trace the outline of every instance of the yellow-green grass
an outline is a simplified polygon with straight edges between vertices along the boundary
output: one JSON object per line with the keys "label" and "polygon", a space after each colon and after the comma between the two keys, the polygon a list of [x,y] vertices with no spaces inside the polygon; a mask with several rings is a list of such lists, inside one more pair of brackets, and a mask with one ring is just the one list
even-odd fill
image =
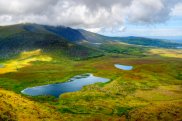
{"label": "yellow-green grass", "polygon": [[166,101],[162,102],[152,103],[147,106],[136,109],[132,111],[127,115],[129,115],[128,118],[129,121],[181,121],[182,119],[182,100],[177,100],[173,101]]}
{"label": "yellow-green grass", "polygon": [[[107,56],[86,60],[78,61],[74,61],[67,58],[63,56],[57,57],[47,54],[53,60],[44,62],[40,61],[35,61],[30,63],[30,65],[19,69],[15,72],[6,73],[0,75],[0,87],[20,93],[21,90],[28,87],[52,83],[63,82],[68,80],[69,78],[78,74],[89,73],[93,73],[94,75],[111,79],[111,81],[105,84],[101,83],[90,85],[85,87],[80,91],[65,94],[61,95],[59,99],[52,98],[47,99],[48,97],[26,97],[32,100],[38,101],[44,103],[41,105],[50,105],[54,107],[62,115],[66,117],[65,120],[99,120],[103,121],[108,120],[129,120],[138,119],[137,112],[141,115],[142,110],[147,109],[150,113],[146,116],[144,112],[143,116],[147,117],[151,112],[156,118],[159,113],[155,112],[160,107],[160,103],[164,103],[168,105],[174,105],[177,100],[181,101],[181,87],[182,83],[181,79],[182,65],[182,60],[177,58],[166,58],[150,56],[146,57],[138,58],[123,58],[123,56],[118,54],[119,55],[108,54]],[[125,71],[115,68],[114,65],[115,63],[134,66],[134,69],[130,71]],[[172,106],[169,106],[174,112],[177,111],[181,113],[178,108],[172,108]],[[174,117],[165,113],[164,118],[169,117],[169,119],[174,118]],[[180,103],[175,106],[181,107]],[[152,106],[154,106],[155,110],[151,109]],[[164,110],[169,108],[165,106]],[[142,108],[141,112],[137,111]],[[151,96],[147,95],[150,94]],[[175,114],[179,115],[178,113]]]}
{"label": "yellow-green grass", "polygon": [[42,54],[40,49],[37,50],[28,52],[22,52],[20,56],[21,57],[19,57],[16,59],[11,60],[4,63],[3,62],[4,67],[2,68],[0,68],[0,74],[3,74],[11,72],[17,72],[18,70],[18,69],[28,66],[32,65],[31,64],[31,62],[38,61],[51,61],[52,59],[52,58],[46,55],[44,55]]}
{"label": "yellow-green grass", "polygon": [[138,90],[135,92],[135,96],[141,98],[142,98],[148,101],[155,101],[174,100],[182,99],[182,86],[180,85],[171,85],[169,86],[159,86],[158,88],[150,90]]}
{"label": "yellow-green grass", "polygon": [[52,108],[30,100],[23,97],[22,96],[10,91],[5,91],[7,90],[0,89],[0,120],[3,121],[60,121],[62,120],[61,115]]}
{"label": "yellow-green grass", "polygon": [[158,55],[166,57],[178,58],[182,58],[182,49],[151,49],[149,52],[152,54]]}

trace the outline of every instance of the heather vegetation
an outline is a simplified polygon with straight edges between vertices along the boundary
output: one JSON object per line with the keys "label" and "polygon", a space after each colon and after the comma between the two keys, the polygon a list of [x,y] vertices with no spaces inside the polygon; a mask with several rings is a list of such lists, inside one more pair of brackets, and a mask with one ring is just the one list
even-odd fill
{"label": "heather vegetation", "polygon": [[[149,42],[144,38],[135,38],[131,37],[127,38],[112,38],[85,31],[62,27],[55,27],[39,25],[26,24],[24,25],[19,25],[0,27],[0,121],[40,121],[101,121],[154,121],[158,120],[163,121],[182,120],[182,70],[181,49],[174,49],[177,45],[162,41],[152,40]],[[97,83],[85,86],[81,90],[62,94],[57,98],[51,95],[31,96],[25,95],[20,92],[26,88],[50,84],[65,82],[74,76],[87,73],[91,73],[96,76],[110,79],[110,81],[103,83]],[[133,70],[122,70],[115,67],[114,64],[119,64],[133,66]],[[68,33],[72,33],[71,39]],[[117,39],[120,41],[112,41]],[[165,49],[167,48],[174,48],[172,49]]]}
{"label": "heather vegetation", "polygon": [[55,109],[42,104],[36,102],[25,98],[20,95],[17,94],[13,92],[2,89],[0,89],[0,120],[3,121],[33,121],[31,120],[40,121],[58,121],[62,120],[61,115],[58,113],[57,113]]}
{"label": "heather vegetation", "polygon": [[[12,60],[1,62],[6,66],[0,70],[10,69],[9,63],[14,62],[18,63],[19,67],[16,71],[8,71],[0,74],[0,86],[3,90],[0,90],[2,107],[1,119],[12,120],[27,118],[34,114],[36,120],[59,120],[60,116],[64,120],[132,120],[153,120],[182,119],[181,114],[182,94],[181,69],[182,67],[180,58],[164,57],[154,54],[153,56],[148,50],[144,48],[145,52],[149,54],[144,56],[139,55],[140,59],[136,55],[132,55],[122,52],[126,45],[120,50],[118,49],[123,45],[118,45],[108,54],[104,56],[85,60],[75,61],[63,55],[57,56],[57,54],[45,53],[40,50],[30,51],[24,52]],[[75,92],[62,94],[59,98],[57,98],[50,96],[41,96],[33,97],[20,94],[21,90],[26,88],[45,84],[49,84],[67,81],[70,78],[76,75],[85,73],[93,73],[94,75],[111,79],[111,81],[106,83],[99,83],[87,86],[85,86],[82,90]],[[130,71],[124,71],[113,67],[117,63],[128,65],[132,65],[134,69]],[[18,107],[18,102],[12,104],[12,108],[9,103],[15,98],[18,100],[25,100],[26,106],[22,103]],[[27,112],[25,116],[20,113],[22,108]],[[4,89],[12,91],[17,93],[7,92],[6,94]],[[45,62],[43,58],[51,58],[46,60],[50,60]],[[51,111],[55,112],[55,116],[52,115]],[[11,111],[13,110],[18,110],[15,112]],[[121,52],[116,52],[117,49]],[[38,117],[39,113],[42,114]],[[33,111],[29,111],[33,108]],[[10,93],[10,98],[8,95]]]}

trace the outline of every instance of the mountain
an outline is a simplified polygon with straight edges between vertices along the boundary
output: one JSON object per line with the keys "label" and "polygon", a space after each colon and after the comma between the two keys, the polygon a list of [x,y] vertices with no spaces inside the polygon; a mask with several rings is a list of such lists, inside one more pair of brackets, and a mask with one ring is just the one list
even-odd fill
{"label": "mountain", "polygon": [[136,37],[132,36],[128,37],[111,37],[105,36],[95,33],[91,32],[81,29],[73,29],[69,27],[59,26],[53,26],[34,24],[18,24],[16,25],[6,26],[0,27],[0,38],[10,36],[17,33],[23,32],[36,33],[49,34],[57,36],[65,39],[71,42],[73,42],[78,43],[76,42],[85,40],[91,43],[104,43],[114,41],[121,41],[130,44],[142,45],[146,46],[165,47],[174,47],[179,45],[177,43],[173,43],[169,41],[166,41],[162,39],[157,39],[140,37]]}
{"label": "mountain", "polygon": [[18,25],[2,26],[0,28],[0,58],[7,58],[17,54],[22,51],[29,50],[38,49],[42,49],[47,52],[51,52],[56,54],[58,53],[62,53],[66,55],[66,56],[73,57],[78,59],[82,59],[103,55],[102,50],[101,48],[96,48],[95,45],[100,46],[98,45],[112,43],[118,41],[130,44],[137,45],[157,47],[170,48],[174,48],[181,47],[182,45],[182,44],[176,43],[168,42],[158,39],[145,38],[139,37],[111,37],[105,36],[95,33],[90,32],[82,29],[74,29],[69,27],[59,26],[53,26],[34,24],[16,24]]}
{"label": "mountain", "polygon": [[173,42],[171,41],[167,41],[164,39],[147,38],[141,37],[136,37],[132,36],[128,37],[113,37],[105,36],[95,33],[91,32],[81,29],[74,29],[67,27],[57,26],[59,27],[45,26],[44,27],[45,29],[54,33],[60,36],[65,38],[70,41],[79,42],[84,40],[91,44],[98,44],[111,42],[115,41],[119,41],[130,44],[146,46],[156,47],[171,48],[175,48],[181,46],[182,46],[182,44],[180,43]]}
{"label": "mountain", "polygon": [[[74,57],[78,59],[81,58],[85,58],[97,56],[101,56],[103,54],[97,50],[73,43],[71,40],[66,40],[68,39],[57,32],[53,32],[53,28],[56,30],[56,27],[50,27],[48,26],[33,24],[17,24],[19,25],[6,26],[0,27],[0,55],[1,59],[3,58],[7,58],[17,54],[22,51],[38,49],[42,49],[46,52],[51,52],[56,54],[59,53],[63,53],[68,56],[70,57]],[[74,38],[79,32],[75,30],[69,28],[64,31],[68,36],[69,31],[70,29],[70,35],[76,31]],[[64,27],[61,28],[65,29]]]}
{"label": "mountain", "polygon": [[56,27],[50,26],[44,26],[46,25],[42,26],[48,31],[53,33],[61,37],[63,37],[68,40],[71,41],[78,41],[85,40],[85,38],[82,34],[82,32],[81,34],[78,30],[70,28],[71,27],[66,27],[60,26]]}
{"label": "mountain", "polygon": [[102,43],[111,42],[112,40],[112,38],[105,36],[95,33],[91,32],[81,29],[77,30],[84,36],[85,40],[89,41],[91,43]]}

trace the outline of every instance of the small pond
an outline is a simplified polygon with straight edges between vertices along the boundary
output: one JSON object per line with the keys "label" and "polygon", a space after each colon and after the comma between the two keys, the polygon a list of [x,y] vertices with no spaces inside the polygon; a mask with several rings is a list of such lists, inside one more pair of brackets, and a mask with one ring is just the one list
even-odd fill
{"label": "small pond", "polygon": [[21,93],[32,96],[47,95],[51,95],[57,97],[59,97],[59,95],[67,92],[74,92],[79,90],[84,86],[92,84],[99,82],[100,82],[104,83],[109,81],[109,79],[105,78],[98,77],[94,76],[91,74],[85,74],[81,75],[78,75],[72,78],[67,82],[63,83],[53,84],[46,85],[33,87],[31,88],[27,88],[21,91]]}
{"label": "small pond", "polygon": [[182,46],[178,46],[180,47],[176,47],[176,49],[182,49]]}
{"label": "small pond", "polygon": [[133,68],[133,66],[123,65],[119,64],[115,64],[114,66],[119,69],[124,70],[132,70]]}

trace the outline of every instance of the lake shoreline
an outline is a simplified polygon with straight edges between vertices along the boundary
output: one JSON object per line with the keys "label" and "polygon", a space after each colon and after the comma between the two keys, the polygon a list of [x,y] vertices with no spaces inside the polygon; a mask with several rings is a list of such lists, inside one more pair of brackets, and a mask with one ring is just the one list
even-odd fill
{"label": "lake shoreline", "polygon": [[[47,95],[51,95],[57,97],[59,97],[61,94],[69,92],[73,92],[81,90],[84,86],[97,83],[99,82],[104,83],[110,81],[110,79],[99,77],[97,77],[90,73],[86,73],[86,74],[77,75],[71,78],[66,82],[51,84],[50,84],[39,86],[25,88],[25,89],[21,91],[21,93],[26,95],[33,96]],[[82,81],[82,83],[79,82]]]}

